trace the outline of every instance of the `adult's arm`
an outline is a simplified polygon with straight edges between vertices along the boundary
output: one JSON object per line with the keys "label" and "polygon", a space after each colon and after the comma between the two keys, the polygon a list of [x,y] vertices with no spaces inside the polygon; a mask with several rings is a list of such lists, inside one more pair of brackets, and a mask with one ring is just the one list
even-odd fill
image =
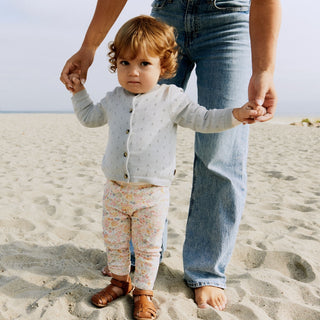
{"label": "adult's arm", "polygon": [[98,0],[94,14],[85,36],[84,40],[80,49],[72,57],[68,59],[61,73],[60,79],[65,85],[68,90],[73,91],[72,83],[69,79],[69,75],[72,73],[80,74],[80,78],[83,83],[87,77],[87,72],[93,61],[96,50],[104,39],[118,17],[128,0]]}
{"label": "adult's arm", "polygon": [[253,101],[258,105],[263,105],[267,110],[267,114],[259,119],[261,121],[266,121],[271,119],[274,115],[277,102],[277,97],[273,79],[274,75],[276,56],[276,51],[281,19],[281,9],[280,0],[251,0],[250,19],[249,23],[250,27],[251,48],[252,56],[252,76],[249,84],[248,93],[249,101]]}

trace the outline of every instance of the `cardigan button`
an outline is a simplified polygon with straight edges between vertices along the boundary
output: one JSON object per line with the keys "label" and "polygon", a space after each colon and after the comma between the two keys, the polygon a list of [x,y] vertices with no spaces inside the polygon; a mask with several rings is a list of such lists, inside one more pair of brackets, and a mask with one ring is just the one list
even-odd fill
{"label": "cardigan button", "polygon": [[132,107],[129,111],[129,113],[132,113],[133,111]]}
{"label": "cardigan button", "polygon": [[128,179],[128,176],[125,172],[124,177],[126,179]]}
{"label": "cardigan button", "polygon": [[128,153],[127,155],[127,152],[124,152],[123,155],[125,157],[127,157]]}
{"label": "cardigan button", "polygon": [[128,128],[126,131],[126,134],[129,134],[130,130]]}

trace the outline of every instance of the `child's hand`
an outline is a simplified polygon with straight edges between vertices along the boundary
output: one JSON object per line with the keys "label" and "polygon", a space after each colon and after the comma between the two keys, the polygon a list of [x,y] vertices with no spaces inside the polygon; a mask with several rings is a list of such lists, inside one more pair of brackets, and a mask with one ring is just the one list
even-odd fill
{"label": "child's hand", "polygon": [[69,75],[69,79],[72,83],[73,87],[73,94],[74,94],[84,89],[84,87],[80,80],[80,75],[77,73],[73,73]]}
{"label": "child's hand", "polygon": [[244,124],[248,123],[249,124],[256,123],[254,122],[259,121],[259,117],[263,117],[266,113],[266,109],[261,106],[257,106],[253,103],[249,102],[240,108],[237,108],[233,109],[233,114],[235,118],[239,121],[243,122]]}

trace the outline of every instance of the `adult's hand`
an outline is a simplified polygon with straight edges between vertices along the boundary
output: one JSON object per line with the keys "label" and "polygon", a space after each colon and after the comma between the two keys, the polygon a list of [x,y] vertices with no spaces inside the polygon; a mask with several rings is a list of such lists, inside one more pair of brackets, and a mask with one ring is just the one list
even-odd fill
{"label": "adult's hand", "polygon": [[263,122],[267,121],[273,118],[276,110],[277,100],[277,96],[273,80],[273,74],[268,72],[262,72],[257,74],[253,74],[250,80],[248,90],[248,95],[249,101],[253,102],[256,106],[260,105],[266,108],[266,114],[257,118],[258,121]]}
{"label": "adult's hand", "polygon": [[87,47],[81,47],[81,49],[70,58],[67,61],[61,73],[60,78],[61,82],[66,86],[67,90],[74,92],[74,89],[72,83],[69,78],[70,75],[75,73],[80,75],[81,82],[84,84],[87,78],[87,72],[93,61],[95,53],[95,50]]}
{"label": "adult's hand", "polygon": [[111,0],[98,0],[97,3],[95,12],[88,29],[84,40],[80,50],[67,61],[61,73],[60,79],[67,89],[74,93],[72,83],[69,79],[69,75],[73,73],[79,74],[82,83],[86,82],[88,68],[90,67],[93,61],[96,49],[97,49],[116,20],[128,0],[119,0],[115,1]]}

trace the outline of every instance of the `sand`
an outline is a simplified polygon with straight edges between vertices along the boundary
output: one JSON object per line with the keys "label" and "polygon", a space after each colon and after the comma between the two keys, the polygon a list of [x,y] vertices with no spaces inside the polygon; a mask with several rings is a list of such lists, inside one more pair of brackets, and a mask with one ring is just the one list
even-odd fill
{"label": "sand", "polygon": [[[110,278],[102,276],[100,272],[106,261],[101,232],[101,202],[104,179],[100,165],[106,142],[107,128],[90,129],[82,127],[73,114],[0,114],[0,151],[0,320],[26,319],[61,319],[65,320],[80,319],[132,319],[132,297],[128,296],[116,301],[106,308],[98,310],[90,304],[90,296],[109,282]],[[219,312],[212,309],[198,309],[193,300],[193,291],[186,286],[183,280],[182,250],[192,175],[193,149],[193,131],[179,128],[177,158],[177,176],[171,188],[171,203],[169,215],[168,249],[161,264],[155,287],[155,302],[159,307],[158,319],[191,320],[195,319],[252,320],[320,320],[320,314],[320,138],[320,128],[289,125],[293,119],[275,119],[268,123],[251,125],[248,167],[248,197],[233,256],[227,270],[227,290],[228,304],[225,311]]]}

